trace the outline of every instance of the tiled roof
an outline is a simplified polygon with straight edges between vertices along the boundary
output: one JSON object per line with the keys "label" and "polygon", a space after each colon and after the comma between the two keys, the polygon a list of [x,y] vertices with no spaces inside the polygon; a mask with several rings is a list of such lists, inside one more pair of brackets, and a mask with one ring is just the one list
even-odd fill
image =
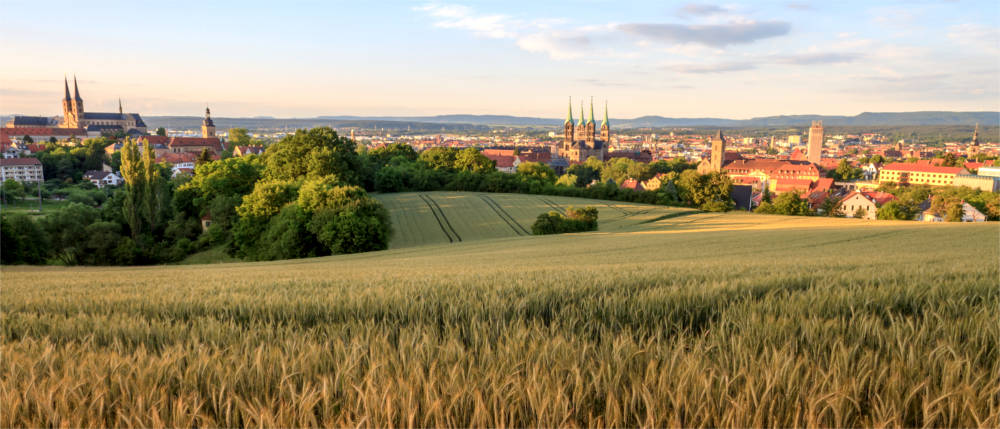
{"label": "tiled roof", "polygon": [[890,170],[908,172],[920,172],[946,174],[957,174],[963,171],[964,169],[960,167],[948,167],[938,166],[922,163],[891,163],[883,166],[882,171]]}
{"label": "tiled roof", "polygon": [[496,162],[496,168],[512,168],[517,157],[513,156],[492,155],[486,155],[486,157]]}
{"label": "tiled roof", "polygon": [[105,112],[84,112],[82,118],[92,120],[124,120],[125,116],[119,113]]}
{"label": "tiled roof", "polygon": [[748,172],[756,170],[765,172],[769,175],[782,174],[800,174],[819,175],[818,169],[813,164],[803,161],[788,161],[769,159],[749,159],[747,160],[737,160],[726,164],[723,169],[727,171],[731,171],[735,173]]}
{"label": "tiled roof", "polygon": [[174,164],[182,163],[187,162],[194,162],[198,159],[199,154],[192,152],[179,152],[181,153],[166,152],[155,158],[156,163],[166,162]]}
{"label": "tiled roof", "polygon": [[168,147],[180,147],[203,146],[211,147],[217,151],[221,151],[221,141],[216,137],[209,137],[205,138],[201,137],[173,137],[168,144]]}
{"label": "tiled roof", "polygon": [[39,127],[47,127],[49,124],[50,118],[46,117],[32,116],[15,116],[12,120],[13,125],[16,127],[32,126]]}
{"label": "tiled roof", "polygon": [[32,165],[41,165],[40,161],[37,158],[29,157],[27,158],[12,158],[0,159],[0,166],[9,166]]}
{"label": "tiled roof", "polygon": [[812,181],[807,179],[777,179],[775,183],[775,192],[786,192],[796,190],[807,191],[812,185]]}
{"label": "tiled roof", "polygon": [[860,195],[869,200],[873,202],[878,206],[880,206],[886,203],[895,199],[895,196],[892,194],[883,192],[867,191],[856,191],[845,196],[844,200],[854,197],[856,195]]}

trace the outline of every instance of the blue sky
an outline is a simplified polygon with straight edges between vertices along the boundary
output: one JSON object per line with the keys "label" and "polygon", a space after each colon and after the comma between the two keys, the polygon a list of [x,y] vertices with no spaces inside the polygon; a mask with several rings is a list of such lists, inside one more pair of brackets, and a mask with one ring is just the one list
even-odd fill
{"label": "blue sky", "polygon": [[994,1],[818,2],[796,1],[752,2],[481,1],[205,2],[41,2],[0,0],[0,54],[7,60],[0,70],[0,113],[59,114],[63,74],[78,76],[87,110],[113,110],[122,97],[127,110],[148,114],[199,115],[207,103],[216,116],[417,115],[460,113],[561,117],[569,96],[609,102],[612,117],[660,116],[744,118],[780,114],[856,114],[863,111],[1000,110],[1000,5]]}

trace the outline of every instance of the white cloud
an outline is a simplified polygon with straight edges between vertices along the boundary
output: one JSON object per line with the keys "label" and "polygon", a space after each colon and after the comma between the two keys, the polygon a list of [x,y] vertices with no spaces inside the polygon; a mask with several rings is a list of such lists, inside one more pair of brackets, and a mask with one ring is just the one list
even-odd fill
{"label": "white cloud", "polygon": [[949,39],[958,44],[984,50],[986,52],[995,54],[1000,51],[1000,28],[970,23],[951,26],[947,35]]}
{"label": "white cloud", "polygon": [[424,4],[413,9],[424,12],[434,19],[434,26],[441,28],[461,29],[470,31],[479,36],[500,39],[516,37],[515,28],[520,24],[507,15],[497,14],[478,14],[466,6],[457,5]]}

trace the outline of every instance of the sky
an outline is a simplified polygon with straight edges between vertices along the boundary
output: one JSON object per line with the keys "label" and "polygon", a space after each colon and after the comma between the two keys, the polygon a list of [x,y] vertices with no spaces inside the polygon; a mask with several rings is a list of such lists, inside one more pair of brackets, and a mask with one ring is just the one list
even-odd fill
{"label": "sky", "polygon": [[217,117],[310,117],[322,115],[401,116],[448,114],[493,114],[547,117],[564,117],[569,96],[574,104],[594,98],[598,117],[606,100],[612,119],[645,116],[746,118],[786,114],[854,115],[866,111],[1000,111],[1000,1],[779,1],[723,2],[577,0],[573,1],[238,1],[44,1],[0,0],[0,57],[0,114],[60,115],[64,76],[77,77],[87,111],[115,111],[120,97],[127,111],[150,115],[200,116],[207,104]]}

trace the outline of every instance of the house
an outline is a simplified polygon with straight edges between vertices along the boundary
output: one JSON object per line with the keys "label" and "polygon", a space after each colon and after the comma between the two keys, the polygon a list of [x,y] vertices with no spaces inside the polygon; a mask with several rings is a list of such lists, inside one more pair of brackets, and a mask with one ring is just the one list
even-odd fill
{"label": "house", "polygon": [[879,173],[878,182],[881,184],[891,183],[896,184],[906,184],[917,185],[924,184],[932,186],[952,186],[957,175],[962,174],[968,174],[968,171],[960,167],[948,167],[933,165],[930,163],[891,163],[885,165]]}
{"label": "house", "polygon": [[[973,206],[962,200],[962,215],[961,222],[985,222],[987,218],[985,214],[984,214]],[[920,205],[923,210],[918,216],[918,220],[926,222],[944,222],[945,218],[941,215],[931,210],[929,200]]]}
{"label": "house", "polygon": [[518,156],[514,155],[500,155],[483,153],[485,154],[483,155],[492,160],[496,163],[496,170],[507,173],[514,173],[517,171],[517,167],[522,163]]}
{"label": "house", "polygon": [[89,170],[83,176],[85,180],[89,180],[91,182],[98,188],[103,188],[106,186],[120,186],[124,181],[122,177],[110,171],[96,170]]}
{"label": "house", "polygon": [[864,180],[869,181],[876,180],[878,176],[879,171],[882,165],[881,163],[874,163],[870,162],[860,167],[862,171]]}
{"label": "house", "polygon": [[625,189],[629,189],[637,191],[642,191],[644,189],[641,183],[637,180],[633,178],[630,178],[623,181],[619,188]]}
{"label": "house", "polygon": [[204,150],[208,150],[210,154],[218,156],[222,154],[223,148],[221,141],[216,137],[172,137],[167,145],[170,152],[177,153],[187,152],[199,154]]}
{"label": "house", "polygon": [[655,191],[659,189],[666,181],[666,173],[659,173],[652,178],[642,183],[641,186],[646,190]]}
{"label": "house", "polygon": [[36,182],[44,181],[43,170],[41,162],[36,158],[4,158],[0,160],[0,182],[12,179],[21,183]]}
{"label": "house", "polygon": [[155,160],[156,163],[168,163],[172,165],[172,177],[181,174],[193,173],[199,153],[189,152],[174,153],[172,152],[166,152],[159,156]]}
{"label": "house", "polygon": [[[39,142],[48,142],[54,138],[57,141],[64,141],[72,139],[83,140],[92,137],[96,137],[101,134],[88,134],[87,130],[82,128],[42,127],[34,126],[36,127],[16,127],[0,128],[0,143],[12,143],[19,142],[24,143]],[[26,141],[25,136],[29,137],[30,141]]]}
{"label": "house", "polygon": [[264,146],[260,145],[244,145],[240,146],[236,146],[233,151],[233,156],[238,157],[246,156],[251,154],[258,155],[262,155],[265,150]]}
{"label": "house", "polygon": [[886,203],[895,199],[894,195],[882,192],[868,192],[856,191],[849,194],[842,199],[839,205],[841,212],[848,217],[854,217],[873,220],[877,218],[877,210]]}

